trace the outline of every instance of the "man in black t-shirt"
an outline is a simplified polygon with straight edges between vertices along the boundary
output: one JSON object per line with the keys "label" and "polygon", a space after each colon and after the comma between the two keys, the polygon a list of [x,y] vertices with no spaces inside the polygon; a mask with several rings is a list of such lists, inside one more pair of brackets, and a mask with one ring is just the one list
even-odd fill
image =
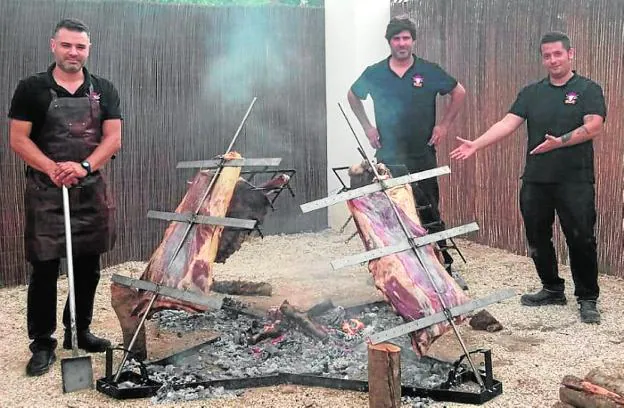
{"label": "man in black t-shirt", "polygon": [[[389,166],[394,176],[428,170],[437,167],[435,146],[445,137],[464,100],[465,91],[462,85],[438,65],[418,57],[412,53],[415,36],[415,25],[409,18],[395,17],[388,24],[385,36],[390,48],[391,55],[379,62],[367,67],[349,90],[347,97],[353,111],[363,128],[372,147],[376,149],[376,160]],[[438,210],[439,190],[436,178],[419,181],[413,188],[417,205],[429,208],[420,212],[423,224],[429,224],[429,232],[436,232],[445,229]],[[441,120],[436,125],[436,96],[450,94],[450,101]],[[375,126],[371,124],[364,110],[362,102],[370,94],[374,104]],[[444,249],[443,254],[448,271],[453,258]],[[446,246],[445,241],[439,241],[441,248]]]}
{"label": "man in black t-shirt", "polygon": [[[47,71],[30,76],[20,81],[13,96],[9,113],[11,147],[27,164],[25,196],[25,241],[26,257],[32,266],[27,297],[27,324],[32,356],[26,367],[28,376],[43,375],[55,361],[56,340],[52,337],[56,329],[56,300],[60,258],[66,257],[66,250],[61,185],[69,187],[71,231],[73,238],[73,254],[77,339],[78,347],[91,352],[102,352],[111,345],[109,341],[95,336],[90,331],[95,294],[100,277],[100,254],[111,249],[115,242],[114,205],[100,170],[121,147],[121,118],[118,93],[109,81],[89,73],[84,66],[89,54],[90,45],[88,28],[78,20],[66,19],[58,22],[50,43],[55,61]],[[72,349],[68,301],[63,314],[65,330],[63,345],[65,349]]]}
{"label": "man in black t-shirt", "polygon": [[599,294],[596,241],[594,229],[596,219],[593,150],[592,139],[601,133],[606,115],[605,101],[601,87],[593,81],[576,73],[571,67],[575,51],[570,45],[570,40],[565,34],[553,32],[543,36],[540,43],[542,62],[548,72],[548,77],[523,88],[506,116],[473,142],[459,138],[461,145],[450,154],[452,158],[465,160],[477,151],[510,135],[526,120],[528,135],[528,148],[520,195],[520,207],[524,222],[530,255],[534,262],[543,287],[538,293],[522,295],[521,302],[525,306],[565,305],[564,280],[559,277],[555,250],[552,241],[552,227],[556,212],[568,245],[571,271],[575,287],[575,295],[579,304],[581,320],[586,323],[600,323],[600,314],[596,305]]}

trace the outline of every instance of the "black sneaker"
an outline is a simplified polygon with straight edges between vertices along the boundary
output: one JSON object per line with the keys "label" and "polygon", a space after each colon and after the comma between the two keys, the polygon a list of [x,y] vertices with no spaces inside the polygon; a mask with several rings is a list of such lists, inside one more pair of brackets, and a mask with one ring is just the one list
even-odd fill
{"label": "black sneaker", "polygon": [[55,354],[53,350],[42,349],[34,352],[26,367],[26,374],[29,376],[40,376],[48,372],[49,369],[56,360]]}
{"label": "black sneaker", "polygon": [[580,300],[578,301],[580,308],[580,318],[583,323],[594,324],[600,324],[600,317],[601,319],[600,313],[597,308],[597,304],[596,301],[590,300]]}
{"label": "black sneaker", "polygon": [[543,288],[539,292],[531,294],[525,294],[521,296],[520,301],[522,305],[527,306],[534,306],[557,305],[564,305],[568,302],[563,291],[554,291]]}
{"label": "black sneaker", "polygon": [[[105,352],[107,348],[111,348],[111,344],[108,340],[101,338],[97,337],[87,330],[87,331],[80,332],[77,334],[78,342],[78,347],[88,352]],[[71,330],[65,330],[65,332],[63,344],[63,348],[67,350],[72,350],[71,335]]]}

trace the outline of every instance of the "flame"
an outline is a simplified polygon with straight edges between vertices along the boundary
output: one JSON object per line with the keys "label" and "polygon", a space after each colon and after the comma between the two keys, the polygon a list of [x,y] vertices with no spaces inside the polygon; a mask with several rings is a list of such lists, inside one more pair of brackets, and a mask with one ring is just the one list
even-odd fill
{"label": "flame", "polygon": [[365,328],[365,324],[362,322],[356,319],[350,319],[349,321],[345,320],[342,324],[342,328],[341,326],[342,331],[346,333],[351,336],[353,336]]}

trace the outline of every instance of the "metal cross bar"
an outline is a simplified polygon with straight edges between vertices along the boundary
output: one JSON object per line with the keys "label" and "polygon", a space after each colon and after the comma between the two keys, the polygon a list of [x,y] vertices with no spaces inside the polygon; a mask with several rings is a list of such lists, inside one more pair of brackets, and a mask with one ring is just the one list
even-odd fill
{"label": "metal cross bar", "polygon": [[147,215],[147,218],[154,219],[201,224],[215,225],[219,225],[227,227],[231,227],[249,229],[253,229],[258,221],[255,220],[224,217],[217,217],[201,215],[197,215],[190,213],[185,213],[165,212],[150,210]]}
{"label": "metal cross bar", "polygon": [[111,280],[116,283],[124,286],[147,291],[152,292],[156,294],[183,301],[217,310],[222,308],[224,296],[216,295],[208,295],[155,284],[153,282],[131,278],[116,274],[112,274]]}
{"label": "metal cross bar", "polygon": [[242,158],[244,159],[235,159],[222,163],[221,159],[190,161],[186,161],[178,162],[176,168],[180,169],[185,168],[197,168],[212,169],[222,167],[251,167],[255,166],[259,167],[270,166],[276,166],[280,165],[282,158],[252,158],[248,159]]}
{"label": "metal cross bar", "polygon": [[372,344],[377,344],[430,326],[445,321],[450,317],[456,317],[484,307],[494,303],[497,303],[517,295],[513,289],[508,289],[499,291],[480,299],[474,300],[449,309],[448,314],[444,311],[439,312],[395,327],[372,335],[366,340]]}
{"label": "metal cross bar", "polygon": [[473,222],[459,227],[452,228],[436,233],[425,235],[421,237],[413,238],[410,243],[409,240],[390,246],[378,248],[373,250],[350,256],[331,262],[333,269],[338,269],[362,263],[374,259],[400,252],[410,250],[414,247],[421,247],[441,240],[479,230],[478,224]]}
{"label": "metal cross bar", "polygon": [[383,191],[389,188],[406,184],[450,173],[450,168],[447,166],[440,167],[425,171],[411,174],[374,183],[342,193],[322,199],[309,202],[301,205],[300,208],[305,213],[316,210],[336,204],[340,202],[346,201],[376,192]]}

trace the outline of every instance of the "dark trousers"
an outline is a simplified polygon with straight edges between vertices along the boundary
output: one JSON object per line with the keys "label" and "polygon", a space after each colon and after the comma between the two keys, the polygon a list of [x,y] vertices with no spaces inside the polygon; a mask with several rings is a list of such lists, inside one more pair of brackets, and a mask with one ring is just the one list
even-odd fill
{"label": "dark trousers", "polygon": [[563,183],[551,184],[523,183],[520,193],[520,207],[524,222],[530,254],[533,260],[542,283],[547,290],[564,291],[564,280],[558,275],[558,264],[554,247],[552,241],[555,212],[559,219],[568,246],[571,272],[575,286],[575,296],[580,300],[595,300],[599,297],[596,239],[594,233],[596,218],[594,185],[590,183]]}
{"label": "dark trousers", "polygon": [[[57,280],[59,275],[60,265],[60,259],[31,262],[32,268],[28,289],[27,306],[27,324],[29,337],[32,341],[30,347],[33,352],[39,349],[54,349],[58,343],[52,336],[56,329]],[[73,257],[76,314],[76,324],[78,332],[88,330],[92,320],[94,300],[96,290],[100,277],[100,255],[89,255]],[[69,305],[69,299],[67,299],[63,314],[63,325],[69,330],[70,326]]]}

